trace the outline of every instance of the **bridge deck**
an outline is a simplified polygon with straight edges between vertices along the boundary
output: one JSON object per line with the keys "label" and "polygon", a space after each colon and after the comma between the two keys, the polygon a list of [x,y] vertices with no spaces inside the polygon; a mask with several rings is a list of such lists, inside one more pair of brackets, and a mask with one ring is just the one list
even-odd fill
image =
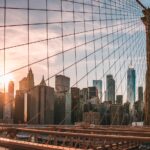
{"label": "bridge deck", "polygon": [[[39,150],[68,150],[68,147],[57,146],[53,145],[43,144],[36,143],[23,141],[15,140],[4,138],[0,138],[0,145],[4,147],[11,148],[27,149],[30,150],[30,149]],[[73,148],[69,148],[69,150],[79,150],[81,149]]]}
{"label": "bridge deck", "polygon": [[[91,127],[73,126],[37,126],[33,127],[32,125],[25,126],[21,125],[13,125],[5,125],[1,125],[0,130],[1,135],[5,138],[0,138],[0,146],[17,148],[24,149],[29,149],[31,148],[36,150],[45,149],[73,149],[82,148],[80,149],[89,148],[93,148],[93,149],[97,148],[102,149],[105,147],[116,149],[120,148],[121,149],[130,149],[135,148],[141,144],[146,143],[150,143],[150,128],[148,127],[132,127],[112,126],[108,127],[100,126]],[[30,135],[26,138],[30,141],[32,141],[30,137],[34,137],[34,142],[19,141],[24,139],[21,139],[17,136],[19,134],[26,134]],[[39,143],[39,139],[43,140],[44,145]],[[14,139],[9,139],[12,138]]]}

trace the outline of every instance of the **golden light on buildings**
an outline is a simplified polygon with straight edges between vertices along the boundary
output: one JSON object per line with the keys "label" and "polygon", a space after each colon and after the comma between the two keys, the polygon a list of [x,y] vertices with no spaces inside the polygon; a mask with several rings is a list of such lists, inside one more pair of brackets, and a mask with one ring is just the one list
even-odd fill
{"label": "golden light on buildings", "polygon": [[10,74],[0,77],[0,81],[2,85],[5,85],[5,87],[8,87],[9,82],[13,80],[14,80],[14,78],[12,74]]}

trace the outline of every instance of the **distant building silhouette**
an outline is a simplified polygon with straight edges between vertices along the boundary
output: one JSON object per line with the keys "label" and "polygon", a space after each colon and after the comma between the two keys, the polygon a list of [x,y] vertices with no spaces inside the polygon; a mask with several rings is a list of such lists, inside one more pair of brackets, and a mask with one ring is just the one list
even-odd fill
{"label": "distant building silhouette", "polygon": [[122,124],[123,114],[123,106],[120,104],[112,104],[110,107],[110,115],[111,125],[121,125]]}
{"label": "distant building silhouette", "polygon": [[107,75],[106,80],[106,87],[107,85],[106,93],[107,101],[111,101],[114,105],[115,101],[115,80],[114,80],[112,75]]}
{"label": "distant building silhouette", "polygon": [[93,87],[94,85],[97,89],[98,95],[100,102],[102,102],[102,80],[93,80]]}
{"label": "distant building silhouette", "polygon": [[44,75],[40,83],[40,85],[46,86],[46,81],[45,83]]}
{"label": "distant building silhouette", "polygon": [[28,73],[26,78],[25,76],[20,82],[19,80],[19,90],[16,91],[15,102],[15,106],[14,104],[15,109],[14,110],[14,122],[17,123],[23,123],[27,121],[27,109],[28,109],[27,107],[28,93],[26,93],[34,87],[34,75],[31,68],[30,68]]}
{"label": "distant building silhouette", "polygon": [[24,98],[25,100],[25,95],[24,91],[18,90],[17,89],[15,99],[15,103],[14,118],[14,123],[17,123],[15,124],[20,123],[24,123],[25,121],[24,115],[25,109],[25,103]]}
{"label": "distant building silhouette", "polygon": [[27,117],[28,123],[35,124],[53,124],[54,122],[54,88],[47,86],[43,78],[39,85],[36,86],[29,91],[27,104],[28,110],[27,108],[28,112]]}
{"label": "distant building silhouette", "polygon": [[14,82],[12,81],[10,81],[8,87],[8,93],[5,93],[4,96],[4,110],[3,117],[4,121],[8,123],[12,123],[13,121],[13,113],[14,99]]}
{"label": "distant building silhouette", "polygon": [[[67,122],[71,122],[71,118],[71,114],[67,114],[70,115],[69,117],[68,115],[65,121],[66,114],[67,112],[71,113],[70,111],[71,109],[71,105],[69,101],[69,98],[71,102],[71,97],[69,94],[70,84],[70,78],[66,76],[62,75],[56,75],[55,78],[55,87],[56,91],[55,95],[54,110],[54,123],[57,124],[65,124]],[[67,104],[69,107],[70,108],[66,108]],[[69,95],[66,95],[67,94]]]}
{"label": "distant building silhouette", "polygon": [[72,119],[71,121],[72,113],[72,104],[71,93],[67,92],[65,94],[65,119],[62,119],[66,121],[64,123],[68,125],[71,124]]}
{"label": "distant building silhouette", "polygon": [[144,101],[143,100],[143,87],[138,87],[138,100]]}
{"label": "distant building silhouette", "polygon": [[56,92],[59,92],[57,93],[62,92],[67,92],[69,90],[70,86],[70,78],[63,75],[56,75],[55,78],[55,84]]}
{"label": "distant building silhouette", "polygon": [[80,115],[79,117],[80,104],[79,106],[80,102],[80,89],[76,87],[72,87],[71,90],[71,113],[72,111],[71,120],[73,125],[74,123],[79,121],[79,119]]}
{"label": "distant building silhouette", "polygon": [[136,76],[135,69],[133,67],[129,67],[127,73],[127,101],[130,102],[131,108],[132,108],[135,101],[136,87]]}
{"label": "distant building silhouette", "polygon": [[82,88],[84,89],[80,90],[80,99],[82,99],[82,102],[86,103],[88,99],[88,88]]}
{"label": "distant building silhouette", "polygon": [[97,89],[94,85],[93,87],[88,87],[88,99],[91,99],[98,96]]}
{"label": "distant building silhouette", "polygon": [[122,105],[123,103],[123,95],[117,95],[116,98],[116,104],[118,104]]}
{"label": "distant building silhouette", "polygon": [[29,92],[32,88],[33,90],[34,84],[34,75],[31,68],[30,68],[28,73],[26,78],[25,76],[20,82],[19,80],[19,90],[16,91],[15,102],[14,108],[15,106],[14,115],[14,122],[17,123],[23,123],[27,121],[27,113],[28,109],[27,106],[28,98],[29,94],[26,92]]}
{"label": "distant building silhouette", "polygon": [[65,93],[55,93],[55,97],[54,108],[54,124],[64,124],[65,122],[64,117],[65,119],[65,115],[66,109],[65,111],[66,102],[66,98]]}
{"label": "distant building silhouette", "polygon": [[19,90],[23,91],[27,91],[34,87],[34,75],[31,68],[30,69],[28,73],[27,77],[25,77],[20,81],[19,82]]}

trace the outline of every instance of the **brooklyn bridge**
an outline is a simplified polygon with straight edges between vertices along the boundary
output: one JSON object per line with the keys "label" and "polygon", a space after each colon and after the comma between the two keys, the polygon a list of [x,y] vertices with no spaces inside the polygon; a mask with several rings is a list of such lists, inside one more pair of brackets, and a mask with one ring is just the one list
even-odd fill
{"label": "brooklyn bridge", "polygon": [[77,149],[110,150],[145,150],[150,149],[150,48],[150,2],[143,0],[40,0],[0,0],[0,145],[1,149],[26,150],[69,150]]}

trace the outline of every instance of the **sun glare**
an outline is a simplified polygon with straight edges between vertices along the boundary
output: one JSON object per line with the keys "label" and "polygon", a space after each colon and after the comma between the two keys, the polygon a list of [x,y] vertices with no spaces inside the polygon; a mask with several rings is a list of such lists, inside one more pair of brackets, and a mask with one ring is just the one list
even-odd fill
{"label": "sun glare", "polygon": [[6,75],[2,77],[1,78],[1,82],[4,86],[5,84],[5,87],[7,87],[10,81],[13,80],[13,75],[11,74],[7,75]]}

